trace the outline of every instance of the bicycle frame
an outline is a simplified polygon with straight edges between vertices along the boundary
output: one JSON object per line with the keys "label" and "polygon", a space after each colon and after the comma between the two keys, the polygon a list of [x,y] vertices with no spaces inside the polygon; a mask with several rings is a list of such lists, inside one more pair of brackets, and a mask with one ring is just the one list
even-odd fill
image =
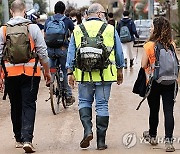
{"label": "bicycle frame", "polygon": [[51,107],[54,115],[58,114],[60,112],[59,105],[62,102],[63,107],[66,108],[66,102],[65,104],[66,96],[66,91],[64,87],[63,72],[62,73],[60,62],[59,64],[58,59],[56,56],[56,63],[55,67],[51,68],[50,69],[51,74],[52,78],[50,85],[50,93]]}

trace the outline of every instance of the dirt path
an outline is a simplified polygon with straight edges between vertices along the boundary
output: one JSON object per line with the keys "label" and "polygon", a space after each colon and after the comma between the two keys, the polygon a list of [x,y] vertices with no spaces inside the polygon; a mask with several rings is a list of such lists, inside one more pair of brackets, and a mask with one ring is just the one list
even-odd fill
{"label": "dirt path", "polygon": [[[48,89],[43,85],[45,85],[42,79],[37,105],[37,112],[34,136],[33,142],[35,147],[37,151],[36,154],[57,154],[61,153],[64,154],[68,153],[73,154],[94,154],[98,153],[107,154],[152,154],[154,153],[159,154],[164,153],[164,145],[165,144],[161,143],[155,148],[144,142],[142,142],[142,132],[148,128],[148,116],[149,112],[146,100],[138,112],[135,110],[141,98],[135,95],[131,92],[133,84],[137,75],[140,64],[139,58],[133,69],[128,69],[124,71],[124,83],[120,86],[113,84],[112,91],[109,103],[110,115],[110,123],[109,128],[107,134],[107,143],[109,148],[104,151],[96,151],[95,120],[95,111],[93,111],[93,118],[94,128],[93,126],[94,137],[88,150],[81,150],[79,146],[79,142],[81,141],[83,134],[83,130],[79,118],[78,111],[77,102],[70,107],[66,110],[62,110],[60,114],[55,116],[51,113],[50,102],[44,102],[48,97]],[[22,154],[25,152],[21,149],[14,149],[14,141],[11,124],[9,112],[9,105],[8,101],[0,101],[0,154]],[[180,139],[180,114],[179,110],[180,106],[180,99],[179,95],[178,95],[174,113],[175,115],[175,129],[174,136]],[[133,145],[134,142],[136,142],[135,146],[128,149],[123,142],[123,136],[128,133],[132,134],[131,135],[135,134],[132,139],[132,142],[130,142],[129,146]],[[162,109],[161,108],[160,117],[160,122],[158,130],[158,134],[161,140],[164,136],[163,117]],[[180,144],[177,142],[175,142],[175,148],[180,149]],[[74,93],[77,101],[77,88]],[[180,153],[180,150],[176,150],[175,154],[176,153]],[[141,48],[139,52],[143,51]]]}

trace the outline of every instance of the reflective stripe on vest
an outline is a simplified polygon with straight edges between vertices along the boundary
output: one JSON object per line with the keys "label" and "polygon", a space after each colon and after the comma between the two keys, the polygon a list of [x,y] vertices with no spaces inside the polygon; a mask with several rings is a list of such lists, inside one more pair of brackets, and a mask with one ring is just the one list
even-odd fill
{"label": "reflective stripe on vest", "polygon": [[[33,68],[35,64],[35,59],[31,59],[28,63],[16,64],[15,65],[10,63],[6,61],[5,64],[6,70],[8,74],[8,76],[17,76],[23,74],[24,74],[28,76],[33,76],[33,72],[34,70]],[[40,69],[40,63],[38,63],[37,67],[37,71],[34,75],[34,76],[38,76],[42,75],[39,73],[41,72]]]}
{"label": "reflective stripe on vest", "polygon": [[[109,65],[108,68],[103,70],[103,75],[104,81],[116,81],[117,79],[117,71],[115,63],[115,54],[113,49],[112,51],[109,58],[112,63],[112,65]],[[108,24],[108,25],[102,35],[104,40],[104,43],[107,48],[112,49],[114,46],[114,26]],[[96,35],[103,23],[102,21],[92,20],[84,23],[83,23],[90,37],[95,37]],[[79,27],[80,26],[76,26],[74,31],[73,32],[75,40],[76,47],[80,46],[81,42],[81,38],[83,35]],[[92,74],[92,79],[94,82],[98,82],[102,81],[100,75],[100,71],[95,71],[97,72],[91,72]],[[75,67],[74,76],[75,74],[76,81],[81,81],[81,79],[82,71],[76,68]],[[90,81],[89,72],[85,72],[84,75],[84,80],[82,81]],[[96,26],[93,26],[94,25]]]}
{"label": "reflective stripe on vest", "polygon": [[[32,59],[27,63],[17,64],[12,64],[6,61],[5,62],[6,72],[7,70],[8,76],[17,76],[23,74],[24,74],[28,76],[33,76],[33,73],[34,69],[33,68],[35,64],[35,59],[36,58]],[[30,45],[31,45],[31,49],[33,52],[35,48],[35,44],[34,41],[29,33]],[[34,76],[38,76],[42,75],[40,73],[40,64],[38,63],[37,67],[37,71],[34,75]],[[4,41],[6,41],[6,28],[8,27],[4,26],[3,27],[3,31]]]}

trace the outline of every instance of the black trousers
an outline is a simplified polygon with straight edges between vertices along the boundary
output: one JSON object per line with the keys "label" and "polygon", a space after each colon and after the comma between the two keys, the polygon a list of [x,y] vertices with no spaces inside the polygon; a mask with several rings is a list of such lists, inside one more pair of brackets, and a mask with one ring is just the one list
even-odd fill
{"label": "black trousers", "polygon": [[13,126],[13,131],[15,135],[15,138],[17,142],[32,142],[34,127],[36,108],[36,103],[39,86],[40,81],[40,77],[34,77],[33,80],[33,89],[31,90],[32,77],[24,75],[20,75],[20,76],[7,77],[6,82],[7,80],[7,92],[10,100],[11,106],[11,118]]}
{"label": "black trousers", "polygon": [[165,138],[170,139],[172,139],[173,135],[174,125],[174,118],[173,114],[174,104],[174,92],[175,84],[169,85],[163,85],[159,84],[155,81],[153,81],[152,86],[152,88],[150,94],[147,99],[148,99],[149,109],[150,107],[149,125],[149,132],[150,136],[155,137],[157,134],[157,129],[159,121],[159,117],[160,101],[160,95],[162,98],[163,110],[164,114],[165,122],[164,120],[165,130]]}

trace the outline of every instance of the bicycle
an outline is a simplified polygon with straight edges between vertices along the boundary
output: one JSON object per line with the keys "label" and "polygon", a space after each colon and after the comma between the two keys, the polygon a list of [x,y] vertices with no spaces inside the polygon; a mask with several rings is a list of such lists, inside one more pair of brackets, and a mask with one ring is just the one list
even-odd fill
{"label": "bicycle", "polygon": [[63,80],[64,82],[63,75],[64,77],[63,72],[61,69],[61,66],[58,60],[58,57],[54,56],[53,59],[56,59],[56,63],[55,68],[50,68],[50,69],[52,80],[50,84],[50,85],[49,89],[50,97],[48,100],[50,99],[51,103],[51,108],[54,115],[58,114],[59,112],[60,114],[60,104],[61,102],[65,110],[67,108],[66,103],[66,89],[64,89],[64,85]]}

